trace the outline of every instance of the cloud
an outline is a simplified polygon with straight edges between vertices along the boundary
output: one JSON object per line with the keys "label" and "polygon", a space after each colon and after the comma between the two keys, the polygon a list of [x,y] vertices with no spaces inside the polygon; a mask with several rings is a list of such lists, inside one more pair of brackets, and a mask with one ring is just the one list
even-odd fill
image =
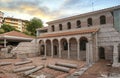
{"label": "cloud", "polygon": [[[0,10],[5,12],[9,15],[8,13],[11,13],[12,15],[13,16],[21,18],[28,19],[32,17],[37,17],[41,19],[46,22],[49,21],[57,19],[66,17],[75,15],[83,13],[90,11],[92,11],[92,4],[92,0],[0,0]],[[98,2],[98,0],[93,0],[93,1],[97,1],[98,4],[102,3],[102,0]],[[98,6],[101,7],[99,4]],[[95,6],[97,7],[97,5]]]}

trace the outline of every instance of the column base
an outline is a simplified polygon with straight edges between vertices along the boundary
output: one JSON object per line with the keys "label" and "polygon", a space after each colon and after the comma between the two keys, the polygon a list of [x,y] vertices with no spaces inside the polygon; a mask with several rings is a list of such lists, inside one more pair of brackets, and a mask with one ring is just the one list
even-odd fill
{"label": "column base", "polygon": [[112,67],[120,67],[120,63],[114,63],[113,62]]}

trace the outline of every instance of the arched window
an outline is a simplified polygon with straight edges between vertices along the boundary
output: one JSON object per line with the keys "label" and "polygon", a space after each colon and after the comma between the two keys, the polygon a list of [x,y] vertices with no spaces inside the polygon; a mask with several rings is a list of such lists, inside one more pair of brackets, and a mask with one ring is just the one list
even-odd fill
{"label": "arched window", "polygon": [[88,18],[87,23],[88,23],[88,27],[91,26],[92,26],[92,18]]}
{"label": "arched window", "polygon": [[80,49],[81,51],[85,51],[86,49],[86,44],[88,41],[86,37],[82,37],[81,39],[80,37]]}
{"label": "arched window", "polygon": [[101,24],[106,24],[106,18],[103,14],[101,17],[100,15],[100,24],[103,25]]}
{"label": "arched window", "polygon": [[59,24],[59,30],[62,30],[62,24]]}
{"label": "arched window", "polygon": [[81,28],[81,21],[79,20],[77,20],[76,25],[77,23],[77,28]]}
{"label": "arched window", "polygon": [[54,25],[50,26],[52,27],[52,31],[55,31]]}
{"label": "arched window", "polygon": [[67,24],[68,29],[71,29],[71,23],[69,21]]}

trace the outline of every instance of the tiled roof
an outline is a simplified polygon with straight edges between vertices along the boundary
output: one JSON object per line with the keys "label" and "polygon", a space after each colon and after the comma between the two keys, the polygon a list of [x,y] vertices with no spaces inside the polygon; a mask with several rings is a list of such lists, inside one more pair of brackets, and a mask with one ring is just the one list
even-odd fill
{"label": "tiled roof", "polygon": [[96,32],[100,29],[98,28],[88,28],[90,29],[86,28],[88,29],[76,30],[63,32],[56,33],[58,32],[54,33],[48,34],[50,33],[46,34],[41,34],[39,38],[44,38],[53,37],[57,37],[64,36],[73,35],[84,34]]}
{"label": "tiled roof", "polygon": [[34,38],[32,37],[27,35],[21,32],[13,31],[9,32],[1,34],[0,35],[1,36],[12,36],[19,37],[30,38]]}

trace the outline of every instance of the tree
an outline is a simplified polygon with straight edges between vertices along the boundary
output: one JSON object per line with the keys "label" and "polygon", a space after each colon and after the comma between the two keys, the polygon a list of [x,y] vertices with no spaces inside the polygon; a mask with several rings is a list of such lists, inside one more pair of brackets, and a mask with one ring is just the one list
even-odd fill
{"label": "tree", "polygon": [[0,28],[0,34],[4,33],[5,32],[4,29]]}
{"label": "tree", "polygon": [[19,30],[17,30],[12,26],[7,24],[3,24],[0,29],[1,29],[1,30],[3,33],[13,31],[13,30],[17,31]]}
{"label": "tree", "polygon": [[31,33],[31,35],[35,36],[36,34],[36,29],[39,28],[43,27],[43,21],[42,23],[41,19],[35,18],[35,17],[32,19],[27,23],[26,30]]}

